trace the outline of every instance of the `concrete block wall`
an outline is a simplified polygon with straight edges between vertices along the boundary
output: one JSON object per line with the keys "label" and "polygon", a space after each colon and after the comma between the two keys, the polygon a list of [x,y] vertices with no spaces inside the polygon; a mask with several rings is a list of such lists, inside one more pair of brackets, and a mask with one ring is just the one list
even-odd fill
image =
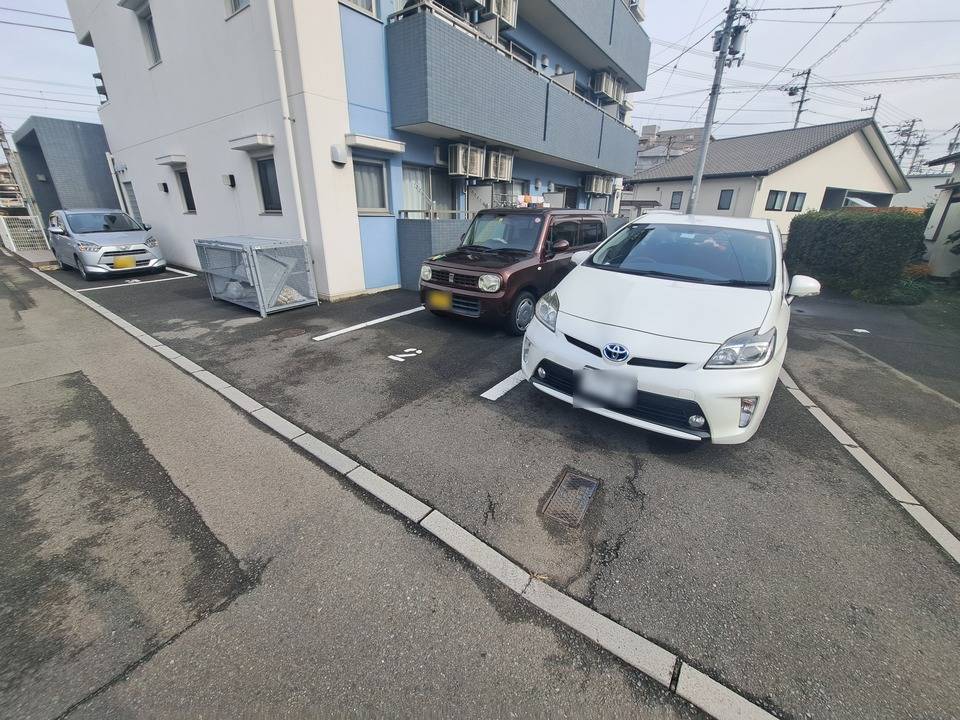
{"label": "concrete block wall", "polygon": [[422,263],[428,257],[454,249],[459,245],[461,236],[469,228],[470,221],[465,219],[447,219],[435,220],[413,219],[398,219],[397,224],[401,286],[405,289],[417,290],[419,286],[419,274]]}

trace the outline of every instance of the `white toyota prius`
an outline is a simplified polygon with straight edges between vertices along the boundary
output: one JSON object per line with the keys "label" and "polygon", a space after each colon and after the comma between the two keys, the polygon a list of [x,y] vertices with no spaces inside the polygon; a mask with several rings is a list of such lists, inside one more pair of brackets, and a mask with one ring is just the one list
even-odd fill
{"label": "white toyota prius", "polygon": [[792,298],[818,294],[821,286],[815,279],[798,275],[790,278],[783,261],[781,236],[775,224],[768,220],[659,213],[644,215],[617,231],[594,251],[574,254],[575,267],[554,290],[544,295],[536,305],[535,318],[526,331],[522,349],[522,373],[537,389],[576,406],[644,429],[679,438],[725,444],[744,443],[755,434],[770,401],[786,351]]}

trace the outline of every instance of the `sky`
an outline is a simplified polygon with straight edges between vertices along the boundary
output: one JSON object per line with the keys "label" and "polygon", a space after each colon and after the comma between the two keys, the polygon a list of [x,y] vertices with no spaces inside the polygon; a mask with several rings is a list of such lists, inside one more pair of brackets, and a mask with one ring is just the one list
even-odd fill
{"label": "sky", "polygon": [[[743,65],[726,70],[714,136],[725,137],[792,127],[796,107],[781,86],[800,81],[791,75],[814,64],[810,93],[801,124],[819,124],[866,116],[864,97],[882,93],[877,120],[883,126],[918,118],[931,143],[920,151],[928,160],[943,154],[954,135],[950,128],[960,121],[960,78],[903,82],[867,83],[842,87],[814,87],[825,82],[853,82],[871,79],[960,72],[960,0],[741,0],[741,5],[756,11],[747,32]],[[12,12],[11,7],[63,17],[69,16],[65,0],[0,0],[0,81],[0,119],[10,133],[33,114],[97,122],[97,99],[91,74],[98,71],[95,50],[79,45],[72,34],[3,24],[13,22],[71,29],[69,20]],[[647,0],[644,28],[653,41],[647,90],[633,95],[635,127],[656,123],[665,129],[701,125],[713,71],[710,31],[721,22],[728,0]],[[844,43],[836,45],[879,7],[881,12]],[[833,9],[792,11],[779,9],[831,5],[842,5],[832,18]],[[703,37],[693,50],[674,60],[683,50]]]}
{"label": "sky", "polygon": [[[814,66],[801,124],[820,124],[868,116],[873,102],[863,98],[881,93],[877,123],[892,126],[917,117],[931,142],[920,151],[928,160],[945,154],[960,117],[960,0],[894,0],[865,3],[860,0],[741,0],[741,7],[756,10],[747,31],[743,65],[725,70],[714,133],[715,138],[792,128],[797,106],[781,86],[802,84],[803,78],[792,78],[793,73]],[[647,0],[644,28],[653,42],[646,91],[634,95],[634,125],[657,124],[664,128],[702,126],[714,68],[711,52],[713,30],[721,22],[729,0]],[[947,73],[958,74],[956,79],[876,83],[839,87],[813,87],[817,84]],[[838,45],[865,18],[881,7],[881,12],[842,44]],[[788,8],[842,5],[831,20],[834,10],[782,10]],[[695,49],[674,62],[675,57],[702,37]]]}

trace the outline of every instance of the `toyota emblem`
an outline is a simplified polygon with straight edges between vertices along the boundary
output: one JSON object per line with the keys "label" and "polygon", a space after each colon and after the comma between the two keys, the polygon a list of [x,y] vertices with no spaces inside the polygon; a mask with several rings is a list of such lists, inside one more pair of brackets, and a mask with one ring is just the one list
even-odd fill
{"label": "toyota emblem", "polygon": [[623,363],[629,358],[629,350],[623,345],[616,343],[609,343],[603,347],[602,352],[603,357],[609,361],[617,363]]}

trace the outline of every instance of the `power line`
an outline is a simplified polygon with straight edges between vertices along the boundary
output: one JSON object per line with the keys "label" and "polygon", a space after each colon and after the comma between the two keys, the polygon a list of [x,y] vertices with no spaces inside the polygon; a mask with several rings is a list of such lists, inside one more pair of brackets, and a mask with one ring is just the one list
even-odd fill
{"label": "power line", "polygon": [[0,11],[4,11],[13,12],[32,15],[52,18],[70,21],[70,17],[33,11],[26,10],[15,8],[0,6]]}
{"label": "power line", "polygon": [[891,0],[882,0],[880,6],[864,19],[849,33],[839,41],[825,54],[816,61],[810,65],[811,70],[839,50],[840,47],[854,37],[861,28],[866,24],[870,22],[880,13],[884,10]]}
{"label": "power line", "polygon": [[64,29],[38,25],[22,23],[12,21],[0,20],[0,24],[10,25],[14,26],[47,30],[65,33],[74,34],[74,31],[69,29]]}
{"label": "power line", "polygon": [[717,125],[718,128],[726,124],[741,110],[756,98],[759,93],[768,88],[796,57],[800,55],[826,27],[837,14],[838,9],[834,9],[830,17],[823,23],[797,52],[786,61],[780,69],[743,104],[740,108]]}
{"label": "power line", "polygon": [[44,80],[33,78],[29,78],[18,76],[10,76],[0,75],[0,80],[10,80],[38,84],[52,85],[54,86],[80,88],[86,89],[89,86],[85,85],[56,82],[57,81]]}
{"label": "power line", "polygon": [[27,95],[16,94],[4,92],[0,92],[0,96],[5,96],[36,100],[43,102],[55,102],[67,104],[79,105],[93,107],[99,107],[99,104],[95,103],[85,103],[77,101],[65,100],[61,100],[50,98],[46,98]]}
{"label": "power line", "polygon": [[861,2],[847,3],[840,3],[824,6],[785,7],[765,8],[748,8],[746,12],[751,13],[773,11],[798,11],[821,10],[830,10],[876,4],[883,2],[883,0],[866,0]]}
{"label": "power line", "polygon": [[[886,25],[921,24],[935,23],[939,24],[946,23],[955,23],[960,22],[960,18],[946,18],[942,19],[926,19],[875,21],[869,24],[873,26]],[[757,18],[755,22],[769,22],[799,24],[816,24],[821,21],[815,20],[799,20],[780,18]],[[855,25],[862,26],[864,21],[836,21],[833,25]]]}
{"label": "power line", "polygon": [[694,49],[697,45],[708,37],[712,33],[713,33],[717,26],[714,26],[705,34],[675,57],[654,70],[648,73],[647,77],[649,77],[675,62]]}

